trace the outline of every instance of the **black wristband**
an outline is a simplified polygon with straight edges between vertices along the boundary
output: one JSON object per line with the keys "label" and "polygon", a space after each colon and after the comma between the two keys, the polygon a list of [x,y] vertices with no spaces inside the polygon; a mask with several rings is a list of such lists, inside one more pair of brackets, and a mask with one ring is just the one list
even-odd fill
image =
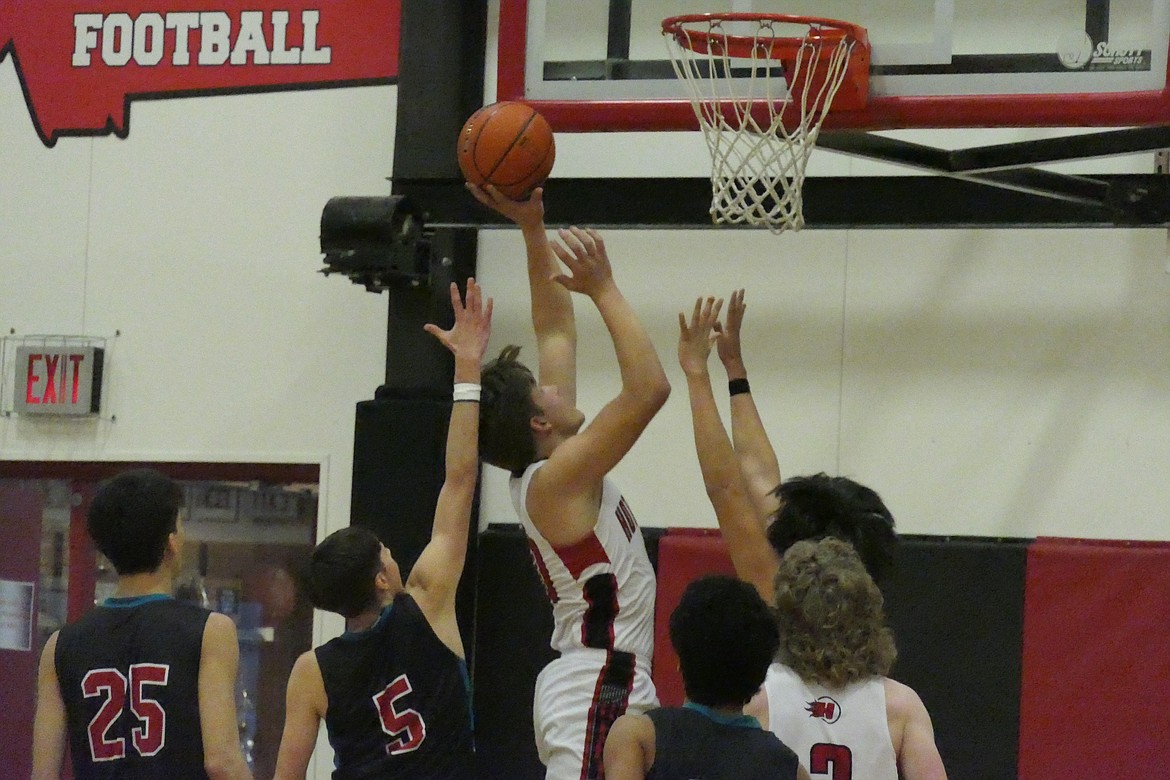
{"label": "black wristband", "polygon": [[750,393],[750,386],[747,378],[731,379],[728,383],[729,396],[733,396],[744,393]]}

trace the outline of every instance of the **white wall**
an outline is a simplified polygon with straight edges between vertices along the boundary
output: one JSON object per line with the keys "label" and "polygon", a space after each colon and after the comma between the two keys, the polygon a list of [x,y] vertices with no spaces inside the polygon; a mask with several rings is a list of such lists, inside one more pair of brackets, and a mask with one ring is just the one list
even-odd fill
{"label": "white wall", "polygon": [[[702,294],[726,295],[738,285],[748,288],[745,345],[753,391],[787,477],[822,470],[854,477],[880,491],[906,533],[1014,536],[1048,535],[1148,539],[1170,539],[1170,405],[1170,258],[1165,230],[807,231],[779,236],[749,231],[611,231],[606,238],[619,282],[647,325],[675,387],[671,399],[615,474],[642,524],[654,526],[713,526],[693,449],[686,389],[675,358],[677,315]],[[517,231],[489,231],[482,235],[480,279],[498,299],[494,344],[518,343],[535,354],[526,317],[521,239]],[[581,328],[580,405],[591,415],[617,390],[616,365],[601,320],[583,298],[576,307]],[[482,522],[511,521],[512,513],[502,472],[487,466]],[[725,397],[723,370],[711,356],[718,397]]]}

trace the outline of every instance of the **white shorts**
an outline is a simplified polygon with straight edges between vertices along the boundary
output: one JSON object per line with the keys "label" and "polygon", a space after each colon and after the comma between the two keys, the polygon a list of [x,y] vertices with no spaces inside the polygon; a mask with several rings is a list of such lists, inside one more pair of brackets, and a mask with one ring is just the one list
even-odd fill
{"label": "white shorts", "polygon": [[627,711],[642,713],[659,706],[648,662],[640,658],[635,661],[632,654],[590,649],[569,652],[548,664],[537,677],[534,698],[534,727],[539,757],[546,767],[546,780],[594,780],[602,776],[602,748],[609,729],[616,718]]}

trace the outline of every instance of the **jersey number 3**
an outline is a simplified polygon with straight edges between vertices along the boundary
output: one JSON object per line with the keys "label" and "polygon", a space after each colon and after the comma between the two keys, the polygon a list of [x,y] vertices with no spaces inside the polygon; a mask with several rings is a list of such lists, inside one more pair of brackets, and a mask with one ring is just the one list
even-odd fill
{"label": "jersey number 3", "polygon": [[153,756],[163,748],[165,740],[165,711],[157,701],[144,694],[145,685],[166,686],[169,675],[169,666],[145,663],[130,666],[128,680],[119,670],[112,668],[93,669],[86,674],[81,684],[83,694],[86,698],[102,697],[101,707],[88,725],[88,738],[91,756],[94,762],[110,761],[124,758],[126,754],[125,738],[108,739],[108,732],[125,708],[127,695],[130,695],[130,709],[142,724],[132,729],[131,736],[134,749],[140,756]]}
{"label": "jersey number 3", "polygon": [[811,747],[809,770],[810,774],[822,774],[829,775],[831,766],[831,780],[852,780],[852,757],[850,749],[846,746],[828,743],[816,743]]}
{"label": "jersey number 3", "polygon": [[383,731],[394,738],[385,748],[389,755],[397,755],[414,751],[422,744],[426,735],[426,725],[420,714],[414,709],[400,708],[399,700],[411,692],[412,688],[406,675],[400,675],[373,698],[378,711]]}

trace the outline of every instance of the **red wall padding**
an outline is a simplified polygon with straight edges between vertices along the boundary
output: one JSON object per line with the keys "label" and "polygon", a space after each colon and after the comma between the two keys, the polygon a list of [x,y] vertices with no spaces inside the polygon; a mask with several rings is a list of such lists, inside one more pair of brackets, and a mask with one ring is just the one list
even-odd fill
{"label": "red wall padding", "polygon": [[1098,778],[1123,776],[1155,780],[1170,780],[1170,551],[1170,543],[1106,541],[1040,538],[1028,550],[1026,579],[1019,757],[1019,780],[1047,780],[1064,777]]}
{"label": "red wall padding", "polygon": [[652,674],[660,702],[664,706],[677,706],[683,703],[684,689],[676,655],[669,639],[669,619],[687,585],[694,579],[705,574],[725,574],[734,576],[735,572],[719,532],[714,529],[671,529],[659,540],[657,591],[655,614],[655,646]]}

